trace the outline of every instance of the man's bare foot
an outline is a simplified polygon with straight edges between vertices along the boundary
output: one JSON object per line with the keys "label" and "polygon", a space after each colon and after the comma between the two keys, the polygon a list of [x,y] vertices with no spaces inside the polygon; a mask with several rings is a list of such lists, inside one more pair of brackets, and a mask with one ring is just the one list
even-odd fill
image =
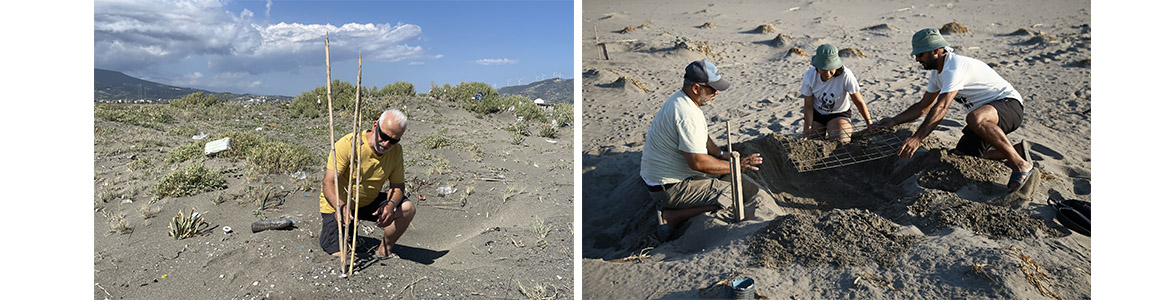
{"label": "man's bare foot", "polygon": [[398,256],[391,252],[392,248],[387,248],[380,245],[376,251],[375,250],[375,254],[379,256],[386,257],[396,258]]}

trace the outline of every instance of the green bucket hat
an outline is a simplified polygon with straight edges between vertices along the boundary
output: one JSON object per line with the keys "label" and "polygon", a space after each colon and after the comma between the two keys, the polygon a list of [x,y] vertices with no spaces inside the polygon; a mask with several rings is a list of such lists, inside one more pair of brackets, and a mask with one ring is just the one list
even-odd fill
{"label": "green bucket hat", "polygon": [[816,53],[812,58],[812,65],[818,69],[827,70],[835,70],[842,67],[843,63],[839,56],[837,48],[830,44],[822,44],[817,48]]}
{"label": "green bucket hat", "polygon": [[950,46],[950,44],[943,39],[937,28],[926,28],[915,33],[912,40],[913,50],[912,55],[916,55],[920,53],[944,47]]}

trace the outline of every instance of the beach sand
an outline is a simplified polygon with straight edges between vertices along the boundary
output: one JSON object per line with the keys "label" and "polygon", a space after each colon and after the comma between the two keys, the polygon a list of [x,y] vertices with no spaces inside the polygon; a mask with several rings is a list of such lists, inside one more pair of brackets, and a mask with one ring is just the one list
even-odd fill
{"label": "beach sand", "polygon": [[[323,157],[329,151],[327,118],[290,118],[284,104],[259,105],[221,104],[208,117],[188,111],[175,114],[176,122],[154,129],[95,117],[93,297],[97,299],[158,299],[163,298],[278,299],[471,298],[475,297],[526,298],[530,295],[563,299],[573,298],[572,132],[561,127],[559,138],[539,137],[536,125],[520,145],[513,144],[513,136],[503,129],[517,121],[512,112],[478,117],[452,102],[413,97],[394,105],[411,115],[403,142],[408,189],[413,197],[425,194],[427,201],[415,200],[417,211],[413,222],[393,250],[397,257],[382,259],[371,254],[382,232],[373,222],[359,221],[357,270],[352,277],[343,278],[340,260],[322,252],[318,244],[322,223],[318,205],[323,166],[316,165],[299,174],[254,172],[250,163],[218,156],[171,164],[162,163],[170,150],[194,141],[191,136],[175,134],[177,126],[190,126],[216,140],[229,131],[242,130],[277,141],[305,146]],[[223,170],[227,189],[154,200],[154,187],[161,177],[180,167],[201,161],[211,170]],[[193,210],[202,213],[208,225],[197,236],[176,240],[167,235],[169,222],[179,211],[188,214]],[[288,217],[296,221],[294,228],[251,233],[250,224],[256,220]],[[337,139],[353,129],[351,113],[339,113],[335,118]],[[269,203],[261,211],[251,190],[269,192]],[[445,197],[436,191],[445,185],[456,189]],[[153,162],[136,169],[136,161]]]}
{"label": "beach sand", "polygon": [[[727,280],[744,276],[755,279],[755,291],[771,299],[929,299],[954,298],[1037,299],[1086,299],[1091,297],[1091,239],[1062,227],[1047,200],[1077,199],[1091,202],[1091,37],[1089,1],[1046,1],[1012,2],[970,1],[921,5],[904,2],[839,1],[734,3],[605,0],[583,2],[582,146],[583,150],[583,297],[587,299],[638,299],[730,297]],[[959,54],[986,62],[1021,93],[1025,109],[1023,127],[1007,136],[1015,143],[1025,139],[1032,144],[1029,154],[1039,167],[1030,186],[1017,194],[1005,195],[1009,171],[1005,163],[951,154],[950,150],[962,134],[964,114],[956,104],[912,159],[889,157],[829,169],[801,172],[801,162],[791,159],[837,148],[856,151],[860,145],[824,145],[791,141],[803,122],[800,78],[818,44],[831,43],[841,49],[844,64],[856,74],[874,121],[897,114],[923,97],[927,73],[910,57],[912,33],[922,28],[944,27],[968,30],[943,35]],[[754,219],[733,223],[723,214],[701,215],[684,224],[673,240],[662,244],[652,239],[655,209],[637,173],[646,130],[665,98],[681,88],[683,67],[699,58],[712,61],[733,85],[704,110],[711,137],[722,146],[728,142],[727,121],[733,122],[731,141],[741,154],[761,153],[766,159],[760,170],[744,173],[762,186],[763,211]],[[895,128],[899,140],[912,134],[920,120]]]}

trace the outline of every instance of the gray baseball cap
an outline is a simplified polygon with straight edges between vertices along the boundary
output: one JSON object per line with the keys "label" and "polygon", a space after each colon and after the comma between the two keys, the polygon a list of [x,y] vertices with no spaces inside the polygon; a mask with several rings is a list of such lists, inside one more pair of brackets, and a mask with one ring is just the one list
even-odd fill
{"label": "gray baseball cap", "polygon": [[724,91],[730,88],[731,84],[727,81],[722,79],[715,65],[708,61],[703,60],[699,61],[694,61],[686,67],[686,71],[684,79],[690,82],[701,83],[709,85],[719,91]]}

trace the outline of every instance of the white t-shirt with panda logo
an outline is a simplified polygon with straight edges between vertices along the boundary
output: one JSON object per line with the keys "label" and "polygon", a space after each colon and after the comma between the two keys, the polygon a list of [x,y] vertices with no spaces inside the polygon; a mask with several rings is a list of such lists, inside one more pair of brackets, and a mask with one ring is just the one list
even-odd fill
{"label": "white t-shirt with panda logo", "polygon": [[843,66],[843,74],[829,78],[829,81],[821,81],[820,77],[815,67],[811,67],[804,73],[800,91],[803,97],[814,96],[814,107],[817,112],[823,115],[845,112],[851,108],[851,100],[850,102],[847,95],[859,92],[860,88],[856,78],[849,68]]}

